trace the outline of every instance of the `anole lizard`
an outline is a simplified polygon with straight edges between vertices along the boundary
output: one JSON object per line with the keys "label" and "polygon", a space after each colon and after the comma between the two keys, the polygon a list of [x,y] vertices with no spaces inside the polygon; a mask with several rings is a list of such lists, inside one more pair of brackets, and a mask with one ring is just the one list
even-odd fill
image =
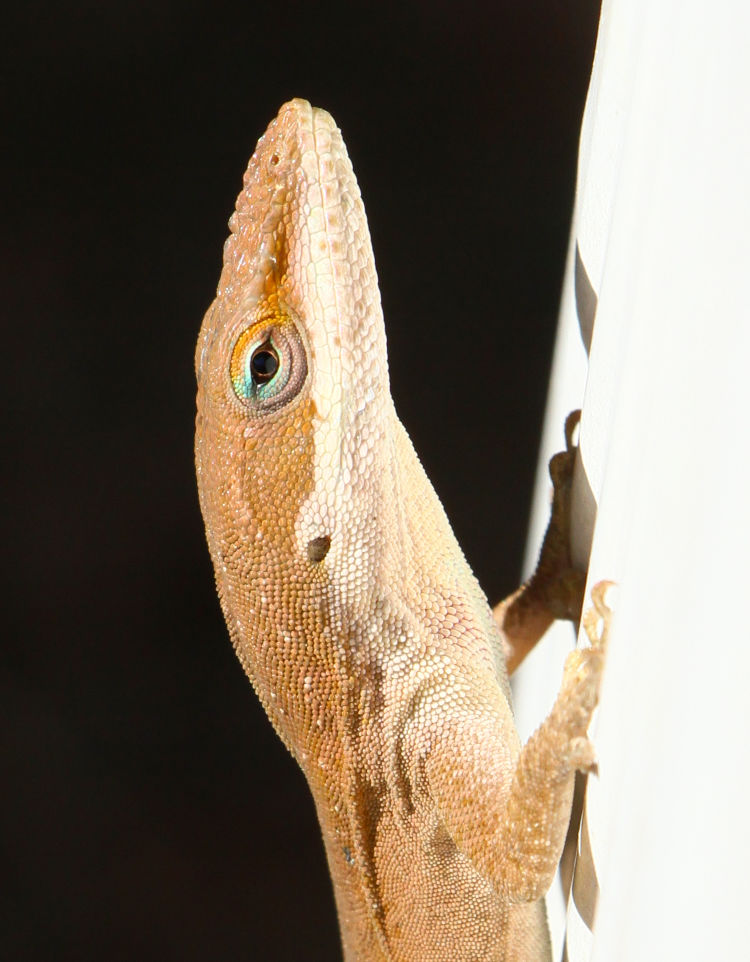
{"label": "anole lizard", "polygon": [[[591,769],[594,753],[586,735],[604,657],[597,645],[570,653],[553,711],[522,749],[512,717],[506,662],[513,668],[553,619],[544,573],[497,609],[495,620],[394,409],[389,389],[384,322],[365,212],[341,135],[329,114],[296,99],[284,106],[256,147],[233,215],[216,299],[205,316],[196,353],[198,396],[196,459],[200,499],[221,602],[235,649],[274,726],[306,774],[319,816],[335,893],[345,962],[465,962],[550,959],[550,948],[542,897],[551,883],[564,842],[575,771]],[[553,522],[543,560],[558,582],[566,552]],[[570,443],[560,471],[571,461]]]}

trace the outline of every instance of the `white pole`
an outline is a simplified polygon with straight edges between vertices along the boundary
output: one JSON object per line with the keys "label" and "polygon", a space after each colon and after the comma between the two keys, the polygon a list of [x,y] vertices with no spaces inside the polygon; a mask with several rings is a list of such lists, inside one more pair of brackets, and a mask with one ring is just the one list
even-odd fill
{"label": "white pole", "polygon": [[[737,1],[604,0],[597,50],[582,131],[577,197],[536,502],[530,542],[534,556],[548,511],[547,459],[560,447],[563,416],[583,401],[577,527],[581,557],[593,528],[590,585],[603,578],[619,582],[605,682],[593,734],[599,758],[600,776],[589,779],[585,816],[590,847],[578,867],[578,896],[567,905],[567,951],[570,962],[632,962],[750,958],[746,909],[750,899],[750,514],[750,7]],[[564,628],[521,669],[516,691],[520,726],[528,733],[549,706],[562,662],[549,649],[571,642]],[[596,887],[599,895],[592,932],[590,898]],[[593,320],[589,358],[584,347]]]}

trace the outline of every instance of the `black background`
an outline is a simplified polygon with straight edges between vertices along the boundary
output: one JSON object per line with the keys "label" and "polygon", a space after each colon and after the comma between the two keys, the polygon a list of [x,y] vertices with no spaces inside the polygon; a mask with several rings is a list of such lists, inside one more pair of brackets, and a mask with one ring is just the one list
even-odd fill
{"label": "black background", "polygon": [[51,8],[32,1],[5,13],[2,231],[4,544],[0,756],[0,954],[6,959],[144,960],[336,959],[339,951],[334,909],[315,817],[303,778],[268,726],[231,649],[216,600],[193,479],[194,341],[218,279],[226,222],[255,142],[284,100],[301,95],[330,110],[342,128],[367,206],[382,289],[395,402],[477,573],[493,601],[515,588],[522,553],[572,201],[578,133],[596,32],[597,2],[563,2],[287,4],[168,2],[102,4],[94,1]]}

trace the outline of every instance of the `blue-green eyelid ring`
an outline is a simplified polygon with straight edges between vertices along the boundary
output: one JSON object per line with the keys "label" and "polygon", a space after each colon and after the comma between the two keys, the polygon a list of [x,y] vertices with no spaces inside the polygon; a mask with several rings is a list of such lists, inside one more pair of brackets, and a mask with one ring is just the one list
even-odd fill
{"label": "blue-green eyelid ring", "polygon": [[255,414],[260,415],[279,409],[299,393],[307,375],[307,361],[305,349],[295,325],[289,317],[277,315],[272,321],[266,320],[254,324],[244,330],[238,337],[233,349],[230,365],[230,376],[235,395]]}

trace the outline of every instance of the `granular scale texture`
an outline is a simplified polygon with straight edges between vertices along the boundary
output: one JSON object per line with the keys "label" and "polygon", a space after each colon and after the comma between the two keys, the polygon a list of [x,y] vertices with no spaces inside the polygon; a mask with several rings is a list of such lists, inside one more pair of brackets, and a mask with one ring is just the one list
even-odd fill
{"label": "granular scale texture", "polygon": [[565,834],[575,769],[589,767],[593,758],[585,734],[594,701],[599,662],[582,651],[568,663],[556,707],[522,751],[510,707],[503,638],[393,407],[389,389],[384,322],[365,212],[340,132],[329,115],[297,99],[284,106],[257,145],[232,217],[217,296],[204,318],[196,354],[198,393],[196,461],[201,504],[222,607],[235,649],[276,730],[305,772],[317,809],[332,877],[346,962],[471,962],[550,959],[550,949],[542,898],[554,874]]}

